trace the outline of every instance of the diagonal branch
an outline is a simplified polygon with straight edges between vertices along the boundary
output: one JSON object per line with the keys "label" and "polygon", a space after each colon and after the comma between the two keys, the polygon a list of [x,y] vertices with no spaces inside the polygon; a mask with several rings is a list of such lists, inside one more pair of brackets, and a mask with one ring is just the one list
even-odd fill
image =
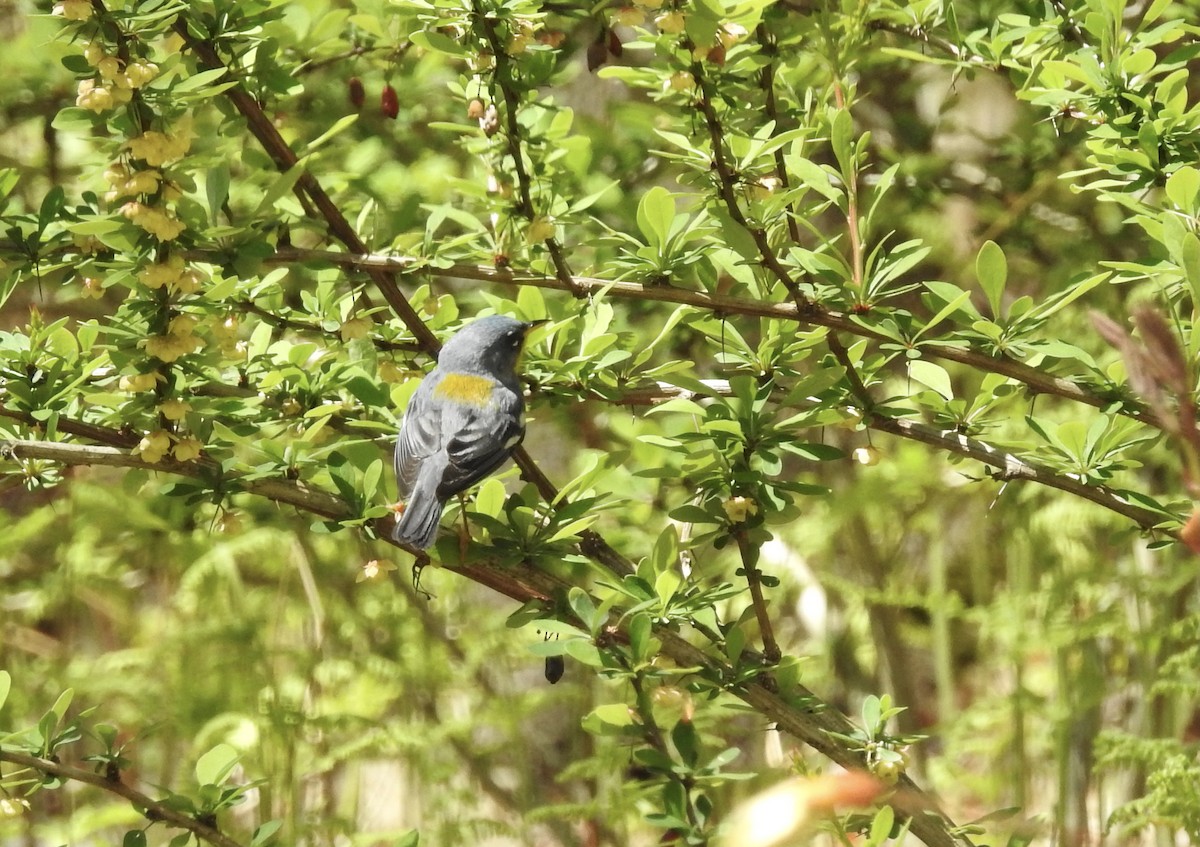
{"label": "diagonal branch", "polygon": [[[253,97],[238,83],[223,92],[247,121],[247,126],[282,173],[302,167],[296,185],[297,192],[307,196],[320,214],[331,234],[351,252],[364,254],[368,248],[314,176],[301,166],[300,160]],[[428,353],[436,355],[441,343],[428,328],[399,289],[392,271],[382,268],[363,267],[363,271],[369,275],[389,305]],[[195,21],[182,14],[174,27],[205,70],[227,69],[205,33],[194,32]]]}
{"label": "diagonal branch", "polygon": [[218,847],[243,847],[241,843],[223,833],[216,828],[153,798],[117,779],[111,779],[100,773],[15,751],[0,748],[0,761],[5,761],[23,768],[58,777],[62,779],[92,785],[128,800],[150,821],[161,821],[172,826],[190,831],[194,836]]}
{"label": "diagonal branch", "polygon": [[[472,7],[494,57],[495,67],[494,77],[503,97],[506,125],[505,135],[517,180],[517,184],[520,200],[520,212],[527,222],[532,223],[536,216],[532,195],[531,180],[524,162],[518,113],[520,108],[521,96],[514,84],[512,61],[499,37],[494,18],[488,15],[477,0],[473,0]],[[576,287],[561,244],[552,234],[544,243],[549,253],[556,277],[577,297],[583,297],[586,293]]]}
{"label": "diagonal branch", "polygon": [[[666,626],[655,626],[655,634],[661,641],[664,653],[682,668],[703,669],[707,678],[728,681],[727,690],[756,710],[766,721],[773,722],[843,767],[864,768],[863,754],[844,745],[833,733],[847,735],[854,729],[848,718],[800,684],[786,692],[777,692],[758,681],[731,682],[739,677],[738,668],[692,644]],[[0,459],[42,458],[69,464],[141,468],[188,476],[203,476],[205,463],[148,462],[119,449],[36,441],[0,441]],[[530,563],[514,567],[485,558],[466,564],[443,563],[446,568],[521,602],[538,601],[547,603],[566,592],[571,585]],[[911,830],[930,847],[970,847],[970,840],[954,833],[952,824],[939,813],[932,813],[937,804],[906,777],[902,777],[902,790],[890,802],[913,820]],[[350,508],[336,496],[293,480],[261,479],[244,483],[242,490],[335,520],[352,517]],[[618,626],[629,618],[616,608],[610,617]],[[385,531],[377,539],[398,546]],[[92,781],[102,778],[81,770]],[[218,847],[238,847],[232,843],[220,843]],[[628,637],[617,628],[613,635]],[[386,529],[384,521],[375,528]]]}
{"label": "diagonal branch", "polygon": [[731,219],[750,234],[759,252],[762,262],[784,286],[793,300],[797,311],[821,311],[816,305],[811,303],[800,290],[796,281],[780,261],[771,245],[766,228],[749,220],[741,208],[735,192],[738,177],[729,162],[725,150],[724,130],[713,103],[714,92],[712,84],[705,75],[702,63],[696,60],[692,65],[691,71],[700,92],[698,103],[709,133],[714,168],[717,176],[717,190]]}
{"label": "diagonal branch", "polygon": [[[1157,531],[1176,539],[1180,536],[1177,530],[1163,529],[1162,524],[1170,520],[1169,516],[1151,509],[1133,504],[1119,492],[1103,485],[1089,485],[1072,476],[1024,459],[991,445],[953,430],[945,430],[921,422],[888,416],[869,410],[861,425],[869,429],[920,442],[953,454],[976,460],[1000,472],[993,477],[1006,481],[1024,480],[1080,497],[1133,521],[1143,531]],[[704,380],[705,391],[683,388],[662,381],[651,387],[634,388],[625,392],[619,400],[624,405],[654,405],[678,397],[695,399],[712,396],[732,396],[732,390],[727,380]]]}
{"label": "diagonal branch", "polygon": [[[239,84],[231,86],[224,93],[246,119],[250,129],[282,172],[301,166],[299,160],[254,98]],[[435,355],[440,348],[440,342],[424,323],[397,285],[396,274],[403,268],[393,265],[364,265],[354,265],[368,275],[389,304],[428,354]],[[367,254],[366,246],[314,176],[302,169],[296,188],[310,199],[331,232],[352,254]],[[585,530],[579,535],[581,551],[619,575],[632,572],[632,563],[609,545],[593,530]],[[226,67],[209,42],[189,28],[189,22],[182,15],[175,27],[205,68],[213,70]],[[558,490],[522,447],[514,450],[514,460],[525,478],[535,485],[544,501],[552,502],[557,498]],[[573,290],[569,274],[555,281],[568,290]]]}
{"label": "diagonal branch", "polygon": [[[721,315],[735,314],[784,320],[821,327],[872,340],[894,342],[892,338],[855,321],[848,316],[833,311],[797,308],[794,304],[764,301],[667,286],[648,286],[635,282],[576,276],[573,281],[588,294],[692,306]],[[937,344],[924,344],[919,348],[923,357],[955,362],[985,372],[996,373],[1026,385],[1032,392],[1056,396],[1102,410],[1110,410],[1114,403],[1120,402],[1119,414],[1159,429],[1157,419],[1134,401],[1099,393],[1068,379],[1050,375],[1014,359],[993,356],[981,351]],[[426,266],[420,258],[380,254],[353,255],[339,252],[289,248],[263,258],[267,264],[284,265],[301,262],[324,261],[340,266],[362,268],[391,268],[398,272],[419,272],[428,276],[452,280],[478,280],[498,285],[525,286],[566,291],[570,290],[557,278],[530,274],[516,274],[482,266],[459,264],[444,268]],[[219,250],[190,250],[184,255],[199,261],[224,262],[228,257]]]}

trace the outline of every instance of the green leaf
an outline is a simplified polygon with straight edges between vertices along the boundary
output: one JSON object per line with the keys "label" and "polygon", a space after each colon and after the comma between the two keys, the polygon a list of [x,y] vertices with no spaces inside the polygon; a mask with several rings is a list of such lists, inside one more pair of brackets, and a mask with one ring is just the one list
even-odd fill
{"label": "green leaf", "polygon": [[308,144],[305,149],[306,155],[316,150],[358,121],[359,116],[357,112],[344,116],[338,120],[328,129]]}
{"label": "green leaf", "polygon": [[1001,248],[994,242],[989,240],[983,244],[976,260],[976,272],[978,280],[987,297],[994,318],[1002,318],[1002,296],[1006,285],[1007,275],[1007,260]]}
{"label": "green leaf", "polygon": [[1168,197],[1174,204],[1186,214],[1191,215],[1196,214],[1197,196],[1200,192],[1200,170],[1191,166],[1184,166],[1175,171],[1166,181],[1165,190]]}
{"label": "green leaf", "polygon": [[57,721],[62,721],[73,699],[73,689],[67,689],[59,695],[49,713],[53,715]]}
{"label": "green leaf", "polygon": [[222,67],[210,70],[202,71],[191,76],[172,86],[171,91],[176,95],[185,93],[202,88],[215,82],[228,73],[226,68]]}
{"label": "green leaf", "polygon": [[1193,308],[1200,308],[1200,239],[1194,233],[1188,232],[1183,235],[1180,244],[1180,254],[1182,269],[1193,296]]}
{"label": "green leaf", "polygon": [[660,186],[654,186],[644,194],[638,206],[636,217],[639,229],[649,244],[659,248],[666,243],[674,220],[676,207],[674,196],[666,189]]}
{"label": "green leaf", "polygon": [[568,601],[572,609],[584,627],[593,634],[596,630],[596,608],[592,599],[582,588],[572,587],[568,594]]}
{"label": "green leaf", "polygon": [[963,291],[960,295],[944,306],[921,330],[918,336],[923,335],[946,319],[952,314],[960,309],[969,299],[970,295],[970,291]]}
{"label": "green leaf", "polygon": [[251,847],[262,847],[271,841],[282,826],[282,820],[268,820],[255,829],[251,842]]}
{"label": "green leaf", "polygon": [[146,847],[147,843],[147,838],[144,830],[132,830],[126,832],[122,841],[122,847]]}
{"label": "green leaf", "polygon": [[419,30],[411,34],[409,38],[412,43],[430,51],[437,52],[456,57],[467,57],[469,53],[465,45],[445,34],[431,30]]}
{"label": "green leaf", "polygon": [[953,391],[949,374],[942,366],[924,359],[913,359],[908,362],[908,369],[910,378],[932,389],[945,399],[949,400],[953,399]]}
{"label": "green leaf", "polygon": [[6,671],[0,670],[0,708],[3,708],[4,704],[11,689],[11,675]]}
{"label": "green leaf", "polygon": [[221,785],[229,775],[240,758],[239,752],[229,744],[221,743],[211,749],[200,757],[195,766],[196,781],[201,785]]}

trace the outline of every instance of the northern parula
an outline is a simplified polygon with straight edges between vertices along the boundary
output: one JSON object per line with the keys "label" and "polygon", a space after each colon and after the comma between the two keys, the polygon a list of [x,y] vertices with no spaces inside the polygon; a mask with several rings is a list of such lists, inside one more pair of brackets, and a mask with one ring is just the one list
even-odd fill
{"label": "northern parula", "polygon": [[507,460],[525,435],[524,402],[516,367],[527,334],[536,325],[496,314],[478,319],[456,332],[440,350],[436,367],[426,376],[409,401],[396,443],[394,466],[405,508],[393,531],[394,539],[425,550],[433,544],[445,502],[491,474]]}

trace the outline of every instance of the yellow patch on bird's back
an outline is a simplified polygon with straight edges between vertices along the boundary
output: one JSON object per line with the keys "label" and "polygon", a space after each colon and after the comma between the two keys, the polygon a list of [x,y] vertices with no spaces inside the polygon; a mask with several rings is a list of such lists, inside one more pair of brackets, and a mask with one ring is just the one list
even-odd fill
{"label": "yellow patch on bird's back", "polygon": [[480,406],[487,405],[491,398],[495,383],[492,379],[475,375],[458,373],[450,373],[443,378],[434,391],[435,396],[450,399],[457,402]]}

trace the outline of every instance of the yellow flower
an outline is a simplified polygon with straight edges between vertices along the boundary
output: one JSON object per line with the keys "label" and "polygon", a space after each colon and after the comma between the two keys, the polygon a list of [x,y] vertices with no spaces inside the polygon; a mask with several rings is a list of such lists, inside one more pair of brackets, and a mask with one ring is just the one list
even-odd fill
{"label": "yellow flower", "polygon": [[691,73],[686,71],[677,71],[664,83],[664,90],[685,91],[692,90],[695,86],[695,80]]}
{"label": "yellow flower", "polygon": [[205,279],[201,272],[193,268],[185,271],[178,277],[173,287],[178,292],[184,294],[193,294],[200,290]]}
{"label": "yellow flower", "polygon": [[104,291],[102,278],[87,276],[82,278],[83,296],[92,299],[99,299],[103,297]]}
{"label": "yellow flower", "polygon": [[145,461],[155,463],[160,461],[171,448],[170,434],[164,430],[157,430],[143,437],[133,452],[141,456]]}
{"label": "yellow flower", "polygon": [[140,373],[132,375],[125,375],[120,378],[118,385],[120,390],[136,393],[150,390],[154,388],[157,382],[157,376],[153,373]]}
{"label": "yellow flower", "polygon": [[366,338],[372,326],[372,322],[369,318],[363,317],[358,317],[344,321],[341,325],[339,330],[342,341],[347,342]]}
{"label": "yellow flower", "polygon": [[141,88],[156,77],[160,71],[156,64],[142,60],[130,63],[126,70],[124,79],[128,87],[135,89]]}
{"label": "yellow flower", "polygon": [[109,89],[97,85],[95,80],[88,79],[80,81],[77,91],[76,106],[99,113],[109,110],[114,106],[114,98],[112,93]]}
{"label": "yellow flower", "polygon": [[759,513],[757,504],[753,499],[742,496],[736,496],[725,501],[722,506],[731,523],[743,523],[748,517]]}
{"label": "yellow flower", "polygon": [[546,217],[540,216],[533,219],[530,223],[527,229],[525,238],[527,243],[531,245],[544,242],[553,237],[555,233],[555,227],[553,221]]}
{"label": "yellow flower", "polygon": [[175,283],[183,272],[184,265],[182,257],[173,254],[164,262],[146,266],[138,272],[138,279],[146,286],[151,289],[158,289]]}
{"label": "yellow flower", "polygon": [[171,398],[161,404],[158,408],[159,413],[168,420],[175,421],[179,421],[183,419],[191,409],[190,404],[183,400],[176,398]]}
{"label": "yellow flower", "polygon": [[103,45],[94,41],[86,45],[83,51],[83,56],[90,66],[96,67],[107,55]]}
{"label": "yellow flower", "polygon": [[169,328],[169,334],[180,337],[190,337],[199,323],[198,319],[191,315],[182,314],[175,317],[170,321]]}
{"label": "yellow flower", "polygon": [[102,78],[108,81],[112,81],[117,77],[120,72],[120,61],[117,57],[107,56],[97,62],[96,68]]}
{"label": "yellow flower", "polygon": [[93,10],[90,0],[61,0],[53,5],[52,14],[63,17],[67,20],[78,21],[84,21],[92,18]]}
{"label": "yellow flower", "polygon": [[656,26],[660,32],[670,34],[679,34],[684,31],[686,24],[686,17],[682,12],[676,11],[671,11],[658,16],[655,20]]}
{"label": "yellow flower", "polygon": [[182,462],[192,461],[200,456],[203,449],[203,443],[194,437],[187,437],[179,440],[175,445],[172,451],[175,459]]}
{"label": "yellow flower", "polygon": [[148,205],[138,202],[130,202],[123,205],[120,210],[121,214],[146,231],[152,234],[161,241],[171,241],[184,231],[185,225],[169,213]]}
{"label": "yellow flower", "polygon": [[144,170],[132,174],[124,183],[122,187],[123,196],[141,195],[152,194],[157,191],[161,180],[161,173],[156,170]]}

